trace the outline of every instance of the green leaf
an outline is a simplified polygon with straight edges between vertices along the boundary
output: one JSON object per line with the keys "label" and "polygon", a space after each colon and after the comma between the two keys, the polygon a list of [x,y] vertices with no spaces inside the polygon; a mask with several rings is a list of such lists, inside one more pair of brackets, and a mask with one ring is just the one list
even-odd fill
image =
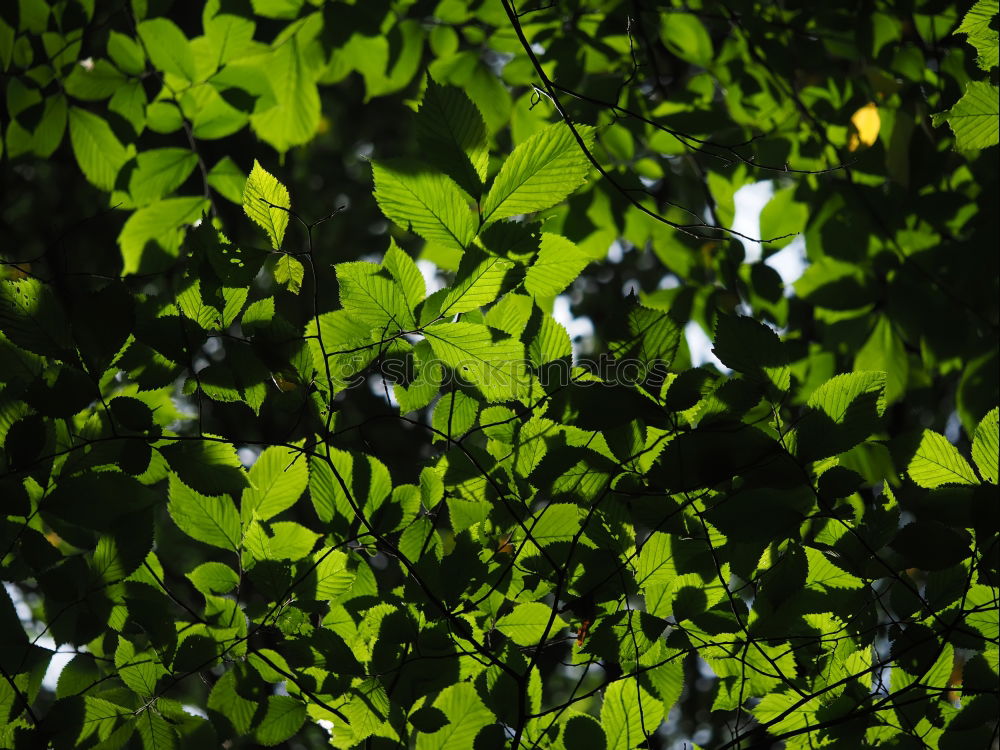
{"label": "green leaf", "polygon": [[275,105],[262,112],[251,115],[250,122],[257,135],[282,154],[292,147],[308,142],[316,133],[321,113],[320,100],[315,78],[322,68],[311,63],[297,34],[278,45],[267,57],[244,58],[243,62],[256,62],[255,70],[261,71],[269,80],[276,99]]}
{"label": "green leaf", "polygon": [[[585,182],[589,166],[589,162],[580,144],[567,125],[561,122],[550,125],[518,146],[503,164],[483,202],[481,211],[483,223],[488,224],[507,217],[538,211],[556,205]],[[587,126],[574,126],[587,149],[593,145],[594,130]]]}
{"label": "green leaf", "polygon": [[274,250],[280,250],[289,219],[290,199],[287,189],[255,160],[243,191],[242,201],[245,214],[266,231]]}
{"label": "green leaf", "polygon": [[471,247],[464,255],[454,282],[441,302],[440,315],[444,317],[466,312],[488,305],[497,298],[508,272],[515,264],[511,261],[495,256],[485,254]]}
{"label": "green leaf", "polygon": [[809,398],[807,404],[812,410],[803,417],[797,428],[798,455],[805,460],[815,460],[846,451],[863,441],[879,428],[885,409],[885,387],[887,380],[885,372],[856,371],[834,377],[817,388]]}
{"label": "green leaf", "polygon": [[209,398],[224,403],[243,402],[258,414],[266,397],[268,385],[271,381],[271,374],[247,343],[236,341],[227,342],[226,356],[222,361],[213,363],[199,372],[197,380],[191,383],[198,386]]}
{"label": "green leaf", "polygon": [[539,645],[551,618],[552,626],[548,633],[549,639],[557,636],[560,630],[566,626],[565,621],[557,615],[553,616],[552,608],[548,605],[536,602],[516,605],[513,611],[502,617],[496,623],[496,628],[507,636],[518,645],[527,647]]}
{"label": "green leaf", "polygon": [[347,569],[347,556],[342,551],[318,550],[313,556],[315,566],[314,570],[316,583],[314,590],[316,600],[327,601],[336,600],[350,588],[355,576],[352,572]]}
{"label": "green leaf", "polygon": [[300,9],[303,4],[304,0],[253,0],[253,9],[256,14],[264,17],[276,19],[294,19],[297,15]]}
{"label": "green leaf", "polygon": [[711,64],[714,54],[712,40],[701,21],[696,15],[689,13],[680,13],[674,12],[661,15],[660,38],[668,49],[682,59],[703,67],[707,67]]}
{"label": "green leaf", "polygon": [[275,282],[279,285],[284,287],[293,294],[298,294],[301,290],[305,275],[305,269],[301,261],[289,254],[283,253],[278,258],[274,265],[273,271]]}
{"label": "green leaf", "polygon": [[208,207],[208,202],[203,197],[177,197],[160,200],[133,213],[125,223],[118,237],[124,263],[123,273],[145,273],[164,270],[176,260],[184,235],[186,227],[199,221]]}
{"label": "green leaf", "polygon": [[175,750],[178,746],[178,735],[174,728],[164,717],[152,710],[145,710],[136,718],[136,728],[141,739],[144,750]]}
{"label": "green leaf", "polygon": [[822,706],[819,697],[804,698],[795,692],[774,693],[764,696],[758,705],[752,709],[753,715],[762,723],[767,724],[769,733],[777,737],[782,733],[799,733],[817,723],[817,712]]}
{"label": "green leaf", "polygon": [[184,115],[180,106],[177,102],[171,99],[160,98],[147,104],[145,115],[145,122],[151,131],[164,134],[172,133],[181,129],[184,123]]}
{"label": "green leaf", "polygon": [[243,172],[239,167],[230,157],[226,156],[219,160],[209,171],[207,179],[210,186],[229,201],[242,205],[242,196],[245,189],[246,179]]}
{"label": "green leaf", "polygon": [[473,425],[479,410],[479,403],[474,399],[459,391],[455,391],[446,394],[439,400],[433,412],[432,425],[436,430],[452,439],[457,439],[464,435]]}
{"label": "green leaf", "polygon": [[[135,479],[118,471],[100,471],[82,473],[63,477],[46,497],[42,511],[64,521],[91,529],[115,533],[120,531],[120,524],[138,521],[127,517],[155,502],[155,495]],[[135,536],[141,536],[137,527]]]}
{"label": "green leaf", "polygon": [[[96,661],[90,654],[78,654],[65,666],[59,676],[55,696],[59,699],[85,693],[99,679],[100,675]],[[10,636],[4,633],[5,642],[14,643],[14,641],[7,640]],[[13,615],[13,607],[10,611]],[[0,632],[4,632],[1,626]],[[0,595],[1,600],[4,595]]]}
{"label": "green leaf", "polygon": [[241,503],[241,515],[245,522],[253,518],[267,520],[293,506],[305,491],[308,483],[307,459],[301,451],[285,446],[272,446],[265,449],[250,468],[249,475],[250,486],[243,491]]}
{"label": "green leaf", "polygon": [[237,689],[237,672],[234,668],[224,673],[212,688],[207,701],[207,707],[211,710],[219,713],[227,720],[238,733],[243,734],[249,733],[258,705],[256,701],[252,701],[240,695]]}
{"label": "green leaf", "polygon": [[199,85],[186,92],[181,98],[181,106],[190,121],[192,136],[197,139],[212,140],[221,139],[234,134],[244,128],[248,121],[248,113],[230,104],[228,99],[223,96],[211,86]]}
{"label": "green leaf", "polygon": [[158,449],[182,482],[199,492],[207,494],[229,493],[234,495],[239,493],[248,485],[247,474],[243,469],[234,445],[217,437],[205,434],[202,440],[184,440],[165,445]]}
{"label": "green leaf", "polygon": [[607,750],[607,742],[604,731],[597,719],[587,714],[577,713],[573,715],[571,708],[562,715],[566,717],[561,738],[562,743],[560,747],[566,750]]}
{"label": "green leaf", "polygon": [[137,31],[153,65],[161,71],[174,74],[189,81],[195,81],[195,62],[190,43],[181,30],[173,21],[161,17],[140,22],[137,27]]}
{"label": "green leaf", "polygon": [[119,171],[128,159],[128,152],[115,135],[106,121],[97,115],[77,107],[71,107],[69,111],[70,138],[74,154],[82,172],[91,183],[102,190],[109,191],[113,189]]}
{"label": "green leaf", "polygon": [[533,366],[540,367],[548,362],[572,356],[572,345],[568,333],[564,327],[550,316],[536,313],[538,324],[537,329],[526,334],[531,336],[528,346],[528,353]]}
{"label": "green leaf", "polygon": [[204,562],[185,575],[198,590],[204,594],[211,595],[223,595],[228,593],[238,585],[239,579],[238,575],[230,566],[217,562]]}
{"label": "green leaf", "polygon": [[911,479],[921,487],[932,488],[947,484],[977,484],[978,480],[972,468],[953,445],[942,435],[930,430],[925,429],[917,448],[907,467],[907,472]]}
{"label": "green leaf", "polygon": [[413,259],[399,248],[391,237],[390,246],[383,260],[383,265],[390,273],[402,291],[409,309],[413,310],[424,298],[427,293],[423,276]]}
{"label": "green leaf", "polygon": [[935,116],[934,124],[939,126],[942,119],[947,121],[955,135],[957,148],[961,150],[981,149],[996,145],[1000,136],[1000,88],[985,81],[969,81],[966,86],[965,95],[947,112]]}
{"label": "green leaf", "polygon": [[330,453],[330,462],[315,460],[311,462],[310,487],[313,504],[319,517],[326,522],[336,517],[352,520],[355,516],[355,506],[367,514],[379,507],[391,493],[392,483],[388,470],[380,461],[372,456],[365,456],[344,451],[335,450]]}
{"label": "green leaf", "polygon": [[481,113],[461,89],[451,86],[442,86],[428,76],[426,90],[416,119],[417,133],[425,154],[438,165],[464,189],[472,195],[478,195],[486,178],[489,158],[486,128]]}
{"label": "green leaf", "polygon": [[132,80],[116,90],[108,104],[108,109],[126,120],[136,134],[141,134],[147,125],[147,96],[139,80]]}
{"label": "green leaf", "polygon": [[681,329],[667,312],[635,304],[628,312],[628,326],[630,338],[620,342],[613,342],[611,346],[614,356],[621,359],[636,358],[646,366],[646,375],[652,374],[656,371],[663,372],[670,367],[680,345]]}
{"label": "green leaf", "polygon": [[807,588],[829,594],[832,590],[843,589],[855,589],[865,586],[861,580],[836,566],[820,551],[811,547],[804,547],[808,568],[806,582]]}
{"label": "green leaf", "polygon": [[790,371],[787,365],[788,360],[781,340],[773,330],[749,317],[720,315],[717,322],[714,352],[725,365],[746,375],[755,380],[772,383],[780,390],[787,391],[790,385]]}
{"label": "green leaf", "polygon": [[238,550],[241,544],[240,519],[235,506],[229,496],[208,496],[200,494],[179,480],[175,475],[171,475],[169,482],[169,497],[168,510],[176,525],[189,536],[204,543],[225,549]]}
{"label": "green leaf", "polygon": [[130,75],[139,75],[145,70],[145,55],[140,44],[131,37],[112,30],[108,36],[107,49],[108,53],[115,65],[123,72]]}
{"label": "green leaf", "polygon": [[[573,503],[553,503],[546,506],[529,525],[531,539],[537,546],[542,547],[571,541],[579,531],[581,523],[581,512],[579,507]],[[517,469],[527,477],[541,459],[543,452],[536,446],[545,446],[541,438],[547,433],[552,434],[554,425],[549,420],[534,419],[523,426],[518,437],[519,460],[524,453],[536,452],[535,456],[526,457],[527,470]]]}
{"label": "green leaf", "polygon": [[137,651],[133,643],[124,637],[120,635],[114,657],[115,665],[118,670],[118,675],[127,686],[141,696],[147,698],[156,694],[156,687],[159,679],[166,674],[166,670],[153,651]]}
{"label": "green leaf", "polygon": [[129,179],[128,191],[132,201],[137,206],[145,206],[167,195],[182,185],[197,165],[197,155],[188,148],[162,148],[143,152],[136,156],[136,167]]}
{"label": "green leaf", "polygon": [[267,707],[264,715],[254,732],[255,739],[265,746],[274,746],[284,742],[296,734],[303,724],[306,717],[306,708],[302,701],[290,696],[274,695],[267,697]]}
{"label": "green leaf", "polygon": [[[320,316],[318,330],[315,321],[311,321],[306,327],[306,336],[317,337],[308,339],[313,361],[322,364],[324,356],[329,365],[332,381],[329,386],[337,390],[357,381],[357,374],[362,372],[381,350],[372,338],[372,327],[356,319],[346,310],[338,310]],[[320,349],[318,337],[322,337],[324,347]],[[318,367],[319,372],[325,377],[325,372]]]}
{"label": "green leaf", "polygon": [[800,234],[804,230],[808,217],[809,210],[807,205],[795,200],[795,187],[789,187],[776,192],[770,200],[761,211],[759,222],[760,240],[774,240],[767,245],[774,248],[781,248],[793,241],[795,235]]}
{"label": "green leaf", "polygon": [[515,293],[508,293],[487,311],[485,318],[487,324],[491,327],[519,337],[523,334],[533,314],[535,307],[531,298],[526,295]]}
{"label": "green leaf", "polygon": [[410,18],[389,26],[383,26],[384,34],[371,36],[356,34],[343,50],[352,58],[352,64],[364,78],[366,103],[374,98],[399,91],[409,83],[420,66],[424,32],[423,26],[416,18]]}
{"label": "green leaf", "polygon": [[876,320],[875,325],[869,338],[855,355],[854,366],[856,370],[886,371],[887,381],[885,396],[887,403],[897,401],[905,395],[909,371],[909,360],[902,337],[897,333],[890,319],[881,314]]}
{"label": "green leaf", "polygon": [[998,65],[1000,58],[1000,34],[995,26],[991,27],[1000,9],[1000,4],[995,0],[978,0],[967,12],[955,33],[963,33],[968,35],[968,42],[976,48],[978,52],[977,63],[982,70],[987,71]]}
{"label": "green leaf", "polygon": [[272,535],[268,542],[270,553],[270,559],[298,561],[306,557],[310,554],[321,535],[312,531],[298,523],[290,522],[277,522],[271,524]]}
{"label": "green leaf", "polygon": [[75,66],[64,82],[66,93],[78,99],[89,101],[98,101],[111,97],[120,86],[124,85],[126,79],[117,69],[106,60],[101,59],[94,62],[93,66],[88,69],[80,65]]}
{"label": "green leaf", "polygon": [[376,340],[398,332],[415,328],[416,322],[403,291],[391,274],[379,264],[357,261],[339,264],[335,266],[339,287],[341,305],[355,320],[372,330]]}
{"label": "green leaf", "polygon": [[489,401],[499,401],[520,398],[528,385],[523,345],[515,339],[495,336],[487,326],[473,323],[457,322],[436,324],[425,328],[425,334],[434,352],[442,362],[478,388]]}
{"label": "green leaf", "polygon": [[655,731],[663,716],[662,708],[659,701],[647,692],[637,680],[626,679],[617,681],[608,686],[604,693],[604,698],[601,710],[601,724],[607,738],[607,750],[632,750],[646,743],[648,735]]}
{"label": "green leaf", "polygon": [[220,66],[231,60],[243,57],[252,47],[255,25],[251,19],[227,12],[223,6],[206,3],[202,19],[206,37],[210,43],[216,67]]}
{"label": "green leaf", "polygon": [[871,394],[876,396],[876,407],[879,414],[883,413],[885,407],[884,402],[885,372],[859,371],[836,376],[817,388],[808,400],[808,405],[825,413],[834,423],[841,424],[849,417],[851,406],[859,396]]}
{"label": "green leaf", "polygon": [[393,382],[393,394],[400,406],[400,413],[405,414],[427,406],[438,395],[442,381],[443,373],[441,368],[437,366],[437,362],[430,344],[425,340],[417,343],[411,352],[413,372],[408,382]]}
{"label": "green leaf", "polygon": [[16,281],[0,280],[0,331],[16,345],[28,351],[39,355],[62,358],[72,349],[72,340],[69,324],[51,288],[35,278],[27,278]]}
{"label": "green leaf", "polygon": [[524,285],[526,290],[535,297],[551,297],[559,294],[577,277],[589,261],[585,254],[573,243],[565,237],[549,233],[542,233],[538,256],[527,272]]}
{"label": "green leaf", "polygon": [[980,474],[985,480],[994,484],[998,484],[998,453],[1000,453],[1000,419],[998,419],[998,408],[994,407],[981,421],[976,430],[972,447],[972,455]]}
{"label": "green leaf", "polygon": [[381,210],[390,220],[430,241],[463,251],[476,234],[476,220],[467,198],[452,179],[413,160],[396,159],[382,162],[373,162],[373,176],[375,184],[375,198]]}
{"label": "green leaf", "polygon": [[[65,96],[59,93],[45,97],[40,120],[35,124],[38,102],[42,98],[35,89],[22,89],[22,93],[27,94],[30,98],[20,102],[23,114],[15,111],[15,107],[11,105],[13,117],[7,130],[6,137],[10,157],[31,153],[42,158],[48,158],[62,142],[67,120],[67,101]],[[8,103],[11,104],[12,93],[19,85],[19,81],[15,77],[8,85]]]}
{"label": "green leaf", "polygon": [[684,686],[684,677],[683,662],[681,658],[675,658],[654,668],[647,673],[656,694],[662,702],[664,718],[667,716],[680,699]]}
{"label": "green leaf", "polygon": [[449,750],[453,748],[473,748],[476,736],[482,728],[493,722],[495,718],[483,703],[472,684],[464,681],[446,687],[435,699],[433,706],[445,715],[448,723],[431,733],[418,733],[416,739],[416,750]]}
{"label": "green leaf", "polygon": [[660,532],[654,532],[645,541],[639,551],[638,561],[635,574],[636,580],[640,586],[661,585],[668,585],[677,574],[676,568],[673,560],[672,541],[670,535]]}
{"label": "green leaf", "polygon": [[[124,579],[136,570],[151,549],[153,540],[152,535],[151,519],[147,516],[132,514],[113,526],[111,534],[101,534],[90,561],[92,571],[104,581],[110,584],[116,583]],[[123,533],[122,525],[127,525],[129,533]]]}
{"label": "green leaf", "polygon": [[384,724],[390,709],[390,702],[385,689],[380,680],[376,678],[367,678],[353,689],[353,694],[343,710],[348,719],[350,735],[345,740],[355,746],[374,733]]}

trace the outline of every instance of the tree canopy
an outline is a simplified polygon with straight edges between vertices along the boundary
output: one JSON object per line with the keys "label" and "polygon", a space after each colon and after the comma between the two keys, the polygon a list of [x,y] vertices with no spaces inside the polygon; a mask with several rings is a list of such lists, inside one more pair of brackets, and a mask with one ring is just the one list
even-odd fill
{"label": "tree canopy", "polygon": [[11,0],[0,5],[0,181],[0,748],[345,748],[630,750],[634,748],[996,748],[998,740],[998,508],[998,2],[929,0],[810,3],[614,0],[208,0]]}

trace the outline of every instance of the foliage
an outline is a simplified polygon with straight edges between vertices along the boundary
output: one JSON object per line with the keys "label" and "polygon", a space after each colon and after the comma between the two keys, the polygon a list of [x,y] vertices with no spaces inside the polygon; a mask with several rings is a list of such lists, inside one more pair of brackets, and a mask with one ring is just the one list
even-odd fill
{"label": "foliage", "polygon": [[[935,116],[935,126],[943,120],[948,122],[956,137],[956,146],[961,149],[978,149],[997,145],[1000,135],[1000,88],[986,81],[970,81],[962,98],[948,111]],[[984,71],[992,72],[998,66],[998,31],[995,27],[995,20],[1000,8],[995,0],[980,0],[967,12],[956,33],[966,33],[968,42],[978,51],[977,64]]]}
{"label": "foliage", "polygon": [[[554,2],[214,0],[204,3],[20,0],[0,8],[0,66],[3,70],[3,278],[0,282],[0,576],[0,746],[69,748],[282,747],[551,748],[718,747],[985,747],[996,740],[998,707],[998,221],[996,145],[997,2],[981,0],[963,16],[954,2],[845,4]],[[752,236],[734,229],[740,189],[767,179],[775,189]],[[787,281],[776,269],[804,243],[807,267]],[[696,333],[712,338],[715,363],[699,363]],[[594,331],[570,338],[564,307]],[[54,685],[46,670],[70,654]]]}

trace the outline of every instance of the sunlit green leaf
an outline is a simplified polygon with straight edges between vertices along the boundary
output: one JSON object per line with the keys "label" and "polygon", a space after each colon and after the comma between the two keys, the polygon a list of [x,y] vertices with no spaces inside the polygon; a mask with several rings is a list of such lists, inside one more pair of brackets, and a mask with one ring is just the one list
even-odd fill
{"label": "sunlit green leaf", "polygon": [[985,480],[996,484],[998,480],[998,454],[1000,450],[1000,422],[998,418],[998,408],[994,407],[981,421],[975,432],[972,448],[972,455],[981,475]]}
{"label": "sunlit green leaf", "polygon": [[287,189],[268,172],[255,160],[243,191],[243,207],[246,214],[266,232],[275,250],[280,250],[289,219],[290,200]]}
{"label": "sunlit green leaf", "polygon": [[644,743],[660,722],[662,711],[658,701],[645,690],[636,680],[620,680],[610,684],[605,692],[601,713],[601,724],[607,738],[607,749],[624,750],[639,747]]}
{"label": "sunlit green leaf", "polygon": [[965,93],[949,111],[935,116],[935,124],[940,124],[940,120],[946,120],[954,133],[956,140],[956,147],[960,149],[981,149],[996,145],[1000,136],[1000,88],[984,81],[970,81],[967,85]]}
{"label": "sunlit green leaf", "polygon": [[416,739],[417,750],[442,750],[453,747],[470,747],[481,728],[494,721],[494,716],[483,704],[472,685],[468,683],[458,683],[443,690],[434,702],[434,707],[443,714],[447,722],[444,726],[431,733],[418,733]]}
{"label": "sunlit green leaf", "polygon": [[235,550],[239,548],[241,540],[239,515],[231,499],[226,496],[206,496],[195,491],[175,477],[171,476],[168,508],[172,518],[179,528],[194,539],[221,548]]}
{"label": "sunlit green leaf", "polygon": [[241,513],[244,519],[256,517],[261,520],[267,520],[292,506],[302,495],[306,488],[308,480],[307,457],[301,452],[287,446],[271,446],[262,451],[250,469],[249,476],[250,486],[243,491],[241,502]]}
{"label": "sunlit green leaf", "polygon": [[375,197],[381,209],[390,220],[432,242],[436,242],[463,251],[476,233],[476,223],[472,207],[456,183],[448,177],[418,162],[411,160],[392,160],[373,163],[373,176],[375,184]]}
{"label": "sunlit green leaf", "polygon": [[975,484],[977,480],[972,468],[956,449],[944,436],[930,430],[924,430],[919,444],[907,467],[907,472],[912,480],[922,487],[932,488],[947,484]]}
{"label": "sunlit green leaf", "polygon": [[517,605],[512,612],[500,618],[496,624],[497,629],[501,631],[519,645],[524,646],[537,645],[548,631],[548,637],[555,637],[566,623],[548,606],[540,603],[527,603]]}
{"label": "sunlit green leaf", "polygon": [[195,80],[195,68],[194,59],[189,42],[177,25],[169,19],[161,17],[140,22],[137,27],[138,34],[152,63],[159,69],[191,81]]}
{"label": "sunlit green leaf", "polygon": [[105,120],[92,112],[76,107],[71,107],[69,113],[70,138],[74,154],[81,170],[90,182],[100,189],[109,191],[113,188],[119,171],[128,159],[128,150],[122,144]]}
{"label": "sunlit green leaf", "polygon": [[501,168],[483,202],[481,210],[484,224],[512,216],[538,211],[556,204],[585,182],[589,164],[583,150],[590,147],[593,141],[593,130],[585,126],[575,126],[576,136],[564,123],[556,123],[537,133],[515,149]]}

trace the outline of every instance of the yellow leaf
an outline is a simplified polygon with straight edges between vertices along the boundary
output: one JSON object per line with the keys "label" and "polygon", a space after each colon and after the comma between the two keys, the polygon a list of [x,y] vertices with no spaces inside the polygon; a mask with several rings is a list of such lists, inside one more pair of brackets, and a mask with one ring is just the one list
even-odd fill
{"label": "yellow leaf", "polygon": [[862,146],[869,147],[874,144],[878,136],[881,122],[877,107],[874,102],[869,102],[854,113],[851,118],[852,131],[848,143],[848,150],[852,152]]}

